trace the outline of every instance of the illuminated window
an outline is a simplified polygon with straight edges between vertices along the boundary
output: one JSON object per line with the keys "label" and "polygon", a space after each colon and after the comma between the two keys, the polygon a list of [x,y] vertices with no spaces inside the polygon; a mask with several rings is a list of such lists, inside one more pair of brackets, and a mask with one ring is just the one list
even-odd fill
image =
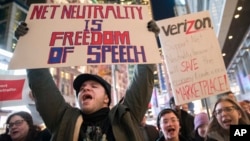
{"label": "illuminated window", "polygon": [[243,10],[242,9],[242,6],[240,6],[236,9],[239,11]]}
{"label": "illuminated window", "polygon": [[65,79],[68,80],[70,79],[70,74],[69,73],[65,73]]}
{"label": "illuminated window", "polygon": [[60,73],[61,78],[64,78],[65,76],[65,74],[62,70]]}
{"label": "illuminated window", "polygon": [[233,17],[236,19],[240,17],[239,16],[241,15],[237,14]]}

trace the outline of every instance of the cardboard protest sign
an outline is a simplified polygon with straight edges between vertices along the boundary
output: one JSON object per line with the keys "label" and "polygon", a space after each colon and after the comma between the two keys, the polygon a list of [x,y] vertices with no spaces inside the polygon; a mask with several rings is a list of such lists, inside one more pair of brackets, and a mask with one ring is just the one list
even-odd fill
{"label": "cardboard protest sign", "polygon": [[148,7],[145,5],[105,5],[95,4],[91,5],[77,4],[33,4],[30,8],[25,22],[28,24],[29,30],[28,34],[22,37],[20,37],[12,59],[9,65],[9,69],[33,68],[50,67],[59,67],[107,64],[137,64],[160,63],[160,56],[154,34],[147,30],[147,23],[152,19],[149,15]]}
{"label": "cardboard protest sign", "polygon": [[159,26],[161,31],[159,36],[163,51],[164,57],[165,62],[166,62],[170,79],[173,94],[175,98],[176,104],[181,104],[219,94],[226,92],[230,90],[229,82],[226,71],[218,41],[215,34],[213,30],[212,22],[210,16],[208,12],[201,12],[168,19],[157,21],[157,25]]}
{"label": "cardboard protest sign", "polygon": [[27,80],[26,76],[22,75],[0,75],[0,107],[17,106],[22,105],[26,105],[26,104],[31,102],[32,100],[30,99],[28,94],[29,94],[30,89],[29,89]]}

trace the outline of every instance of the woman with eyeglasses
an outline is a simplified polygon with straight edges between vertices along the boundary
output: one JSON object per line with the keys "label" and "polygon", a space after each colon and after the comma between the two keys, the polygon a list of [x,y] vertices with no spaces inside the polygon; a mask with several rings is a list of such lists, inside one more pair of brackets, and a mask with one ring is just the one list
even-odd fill
{"label": "woman with eyeglasses", "polygon": [[210,122],[208,126],[207,131],[206,141],[229,141],[230,139],[230,125],[249,124],[249,120],[246,115],[244,111],[241,108],[239,104],[235,101],[229,98],[225,98],[221,97],[223,98],[218,99],[214,106],[213,113],[212,111],[213,114],[211,118]]}
{"label": "woman with eyeglasses", "polygon": [[21,111],[12,114],[7,118],[6,125],[6,131],[5,133],[0,135],[0,141],[49,141],[51,136],[48,130],[47,129],[43,130],[38,126],[33,124],[33,120],[31,115],[27,112]]}
{"label": "woman with eyeglasses", "polygon": [[189,141],[186,139],[181,135],[180,134],[180,123],[178,115],[173,109],[167,108],[168,109],[164,109],[158,114],[157,121],[157,126],[161,133],[161,136],[156,140],[159,141]]}

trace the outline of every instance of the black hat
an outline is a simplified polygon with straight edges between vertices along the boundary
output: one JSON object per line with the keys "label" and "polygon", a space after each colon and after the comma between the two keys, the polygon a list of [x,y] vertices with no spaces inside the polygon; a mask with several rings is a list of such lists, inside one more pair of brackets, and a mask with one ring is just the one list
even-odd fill
{"label": "black hat", "polygon": [[84,73],[86,74],[81,74],[77,76],[73,83],[73,86],[76,92],[76,96],[78,96],[78,94],[83,83],[88,80],[92,80],[96,81],[101,84],[104,88],[106,92],[107,96],[108,94],[109,101],[108,105],[110,105],[111,101],[111,85],[101,77],[97,75],[90,74]]}

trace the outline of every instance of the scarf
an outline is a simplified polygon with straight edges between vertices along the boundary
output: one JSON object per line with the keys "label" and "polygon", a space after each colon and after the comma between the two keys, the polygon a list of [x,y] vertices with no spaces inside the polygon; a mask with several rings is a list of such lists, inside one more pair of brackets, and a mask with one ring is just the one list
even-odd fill
{"label": "scarf", "polygon": [[103,108],[91,114],[86,114],[82,113],[83,118],[84,122],[82,123],[80,132],[78,141],[114,141],[114,137],[112,131],[112,127],[109,120],[108,116],[110,109],[108,108]]}

